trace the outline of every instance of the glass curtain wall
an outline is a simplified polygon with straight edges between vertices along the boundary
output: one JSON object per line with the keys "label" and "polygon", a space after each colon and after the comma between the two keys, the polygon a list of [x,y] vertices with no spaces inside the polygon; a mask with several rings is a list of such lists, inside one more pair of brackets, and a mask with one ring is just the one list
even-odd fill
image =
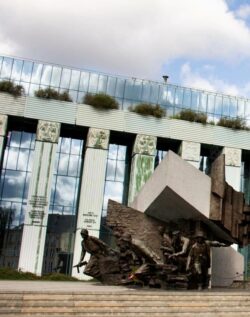
{"label": "glass curtain wall", "polygon": [[85,70],[75,69],[65,66],[34,61],[25,60],[4,56],[0,56],[0,80],[10,80],[24,87],[27,94],[34,95],[34,92],[40,88],[45,88],[50,87],[60,92],[68,91],[73,101],[81,103],[87,92],[93,94],[102,92],[112,96],[118,101],[121,109],[127,109],[128,107],[142,102],[154,104],[158,104],[167,109],[167,116],[177,115],[182,109],[191,109],[196,112],[205,112],[208,117],[208,121],[218,121],[220,117],[243,117],[250,123],[250,100],[245,98],[230,96],[219,93],[178,86],[172,84],[141,79],[120,77]]}
{"label": "glass curtain wall", "polygon": [[60,137],[57,150],[53,176],[51,196],[46,237],[43,267],[42,274],[57,272],[70,275],[72,266],[72,259],[74,243],[78,201],[79,185],[83,159],[83,140],[63,137]]}
{"label": "glass curtain wall", "polygon": [[106,225],[106,220],[108,200],[111,199],[123,204],[127,204],[128,195],[129,175],[129,163],[130,151],[128,151],[128,146],[115,144],[110,144],[109,148],[106,172],[104,192],[104,196],[103,205],[101,227],[100,238],[105,241],[109,243],[110,237],[110,232]]}
{"label": "glass curtain wall", "polygon": [[27,206],[27,198],[30,179],[33,164],[33,160],[35,145],[35,135],[36,134],[18,131],[12,131],[8,133],[1,174],[0,193],[0,267],[9,267],[17,269],[18,265],[23,228],[24,222],[24,218]]}

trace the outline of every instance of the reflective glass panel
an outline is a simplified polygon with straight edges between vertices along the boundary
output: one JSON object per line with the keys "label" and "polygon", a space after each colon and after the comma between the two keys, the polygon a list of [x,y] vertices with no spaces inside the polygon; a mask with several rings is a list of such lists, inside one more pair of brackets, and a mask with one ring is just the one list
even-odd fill
{"label": "reflective glass panel", "polygon": [[107,76],[101,75],[99,75],[98,88],[98,92],[106,93],[107,87],[107,80],[108,80]]}
{"label": "reflective glass panel", "polygon": [[186,108],[190,108],[191,106],[191,90],[189,89],[184,89],[183,103],[183,107]]}
{"label": "reflective glass panel", "polygon": [[40,84],[42,74],[43,64],[40,64],[34,63],[32,74],[31,80],[32,84]]}
{"label": "reflective glass panel", "polygon": [[89,86],[88,88],[89,92],[95,93],[97,92],[98,82],[98,74],[94,73],[91,73],[90,75]]}
{"label": "reflective glass panel", "polygon": [[71,76],[71,70],[66,68],[63,68],[62,73],[60,85],[60,88],[68,89],[69,87]]}
{"label": "reflective glass panel", "polygon": [[112,96],[116,95],[115,94],[116,86],[116,78],[112,77],[108,77],[107,91],[107,95],[108,94]]}
{"label": "reflective glass panel", "polygon": [[238,116],[240,117],[244,117],[245,115],[245,100],[241,99],[238,99],[237,112],[236,114],[233,110],[236,110],[234,109],[231,110],[230,108],[230,116],[234,117]]}
{"label": "reflective glass panel", "polygon": [[154,83],[152,83],[151,86],[150,98],[150,102],[156,104],[158,103],[159,93],[159,85]]}
{"label": "reflective glass panel", "polygon": [[125,86],[125,80],[123,79],[119,79],[118,77],[117,81],[116,88],[115,96],[121,98],[125,97],[124,96]]}
{"label": "reflective glass panel", "polygon": [[61,137],[59,139],[56,156],[55,165],[53,176],[51,196],[45,246],[42,272],[43,274],[47,273],[56,272],[66,274],[71,274],[72,268],[73,252],[75,236],[77,202],[80,180],[80,174],[82,162],[82,158],[83,140]]}
{"label": "reflective glass panel", "polygon": [[215,109],[214,113],[220,115],[222,114],[222,110],[223,108],[225,109],[225,113],[228,113],[228,105],[229,103],[228,98],[223,99],[221,95],[216,95],[215,98]]}
{"label": "reflective glass panel", "polygon": [[86,91],[88,90],[89,78],[89,73],[87,72],[81,72],[81,74],[79,88],[80,91]]}
{"label": "reflective glass panel", "polygon": [[21,81],[28,82],[30,82],[32,71],[33,66],[33,62],[25,61],[24,60],[22,71],[21,77]]}
{"label": "reflective glass panel", "polygon": [[79,85],[80,77],[80,71],[74,70],[72,70],[70,85],[70,89],[75,90],[77,90]]}
{"label": "reflective glass panel", "polygon": [[52,66],[48,65],[44,65],[43,67],[41,79],[41,84],[44,85],[50,85],[52,70]]}
{"label": "reflective glass panel", "polygon": [[59,67],[54,66],[52,72],[51,81],[50,85],[55,87],[59,87],[61,78],[61,75],[62,69],[63,68]]}
{"label": "reflective glass panel", "polygon": [[31,172],[31,167],[33,163],[34,144],[32,140],[35,138],[35,134],[17,131],[8,132],[7,143],[4,153],[4,158],[3,167],[1,172],[0,193],[0,218],[1,222],[0,239],[0,267],[9,267],[17,269],[21,244],[24,216],[27,205],[27,198]]}
{"label": "reflective glass panel", "polygon": [[128,164],[127,157],[128,155],[126,146],[119,145],[115,144],[110,144],[109,147],[108,159],[107,164],[105,185],[102,217],[105,218],[107,211],[107,205],[108,199],[112,199],[119,202],[125,202],[127,199],[127,192],[126,192],[128,184]]}
{"label": "reflective glass panel", "polygon": [[19,60],[14,60],[12,70],[11,76],[11,80],[15,80],[19,81],[21,77],[21,74],[23,65],[23,61]]}
{"label": "reflective glass panel", "polygon": [[9,79],[11,76],[11,72],[13,63],[13,59],[11,58],[7,58],[6,56],[3,60],[1,73],[1,77],[5,79]]}
{"label": "reflective glass panel", "polygon": [[183,101],[183,99],[184,89],[180,87],[178,87],[176,88],[175,99],[175,104],[179,106],[180,107],[182,107]]}

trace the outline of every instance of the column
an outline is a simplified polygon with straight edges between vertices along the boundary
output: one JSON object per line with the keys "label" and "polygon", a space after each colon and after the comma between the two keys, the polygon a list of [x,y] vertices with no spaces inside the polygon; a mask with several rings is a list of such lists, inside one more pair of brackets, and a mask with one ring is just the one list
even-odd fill
{"label": "column", "polygon": [[[101,218],[103,202],[104,192],[105,178],[107,162],[108,151],[110,131],[102,129],[90,128],[88,133],[82,178],[79,201],[79,206],[76,232],[74,249],[73,266],[79,262],[81,253],[81,237],[80,232],[82,228],[88,229],[90,235],[99,237]],[[73,268],[72,275],[80,279],[90,278],[78,273],[76,268]]]}
{"label": "column", "polygon": [[4,152],[4,143],[6,135],[7,129],[7,125],[8,117],[5,115],[0,114],[0,165],[2,166],[1,162],[2,163]]}
{"label": "column", "polygon": [[42,269],[44,249],[46,235],[48,215],[51,191],[51,187],[56,150],[60,132],[60,123],[39,120],[37,130],[33,167],[31,177],[27,201],[27,208],[25,216],[19,263],[19,269],[41,275]]}
{"label": "column", "polygon": [[129,193],[128,204],[130,206],[136,196],[147,181],[154,171],[154,167],[156,151],[156,146],[157,138],[153,136],[143,135],[137,135],[136,138],[133,149],[131,169],[129,189]]}
{"label": "column", "polygon": [[198,169],[199,169],[200,161],[200,156],[201,144],[199,143],[188,141],[182,141],[179,151],[180,156],[186,161],[187,161],[192,165]]}
{"label": "column", "polygon": [[241,189],[241,158],[242,150],[240,149],[231,148],[227,147],[223,147],[223,154],[225,154],[225,166],[226,182],[233,187],[236,191],[240,191]]}

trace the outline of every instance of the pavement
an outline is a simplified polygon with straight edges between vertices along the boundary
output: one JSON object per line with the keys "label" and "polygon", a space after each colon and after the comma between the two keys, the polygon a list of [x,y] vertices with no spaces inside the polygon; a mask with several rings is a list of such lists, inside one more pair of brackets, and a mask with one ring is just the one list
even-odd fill
{"label": "pavement", "polygon": [[120,286],[107,286],[97,282],[71,282],[59,281],[61,282],[53,281],[26,281],[14,280],[16,281],[10,280],[0,280],[0,293],[7,292],[21,291],[28,292],[60,292],[82,292],[91,291],[104,292],[102,291],[109,292],[115,292],[128,291],[128,288]]}
{"label": "pavement", "polygon": [[[100,292],[115,293],[135,291],[140,292],[150,291],[151,292],[169,292],[169,290],[146,288],[143,289],[139,287],[110,286],[104,285],[98,282],[80,281],[82,282],[48,281],[36,281],[4,280],[0,280],[0,293],[17,292],[38,292],[42,293],[46,292],[67,293],[71,292],[75,293],[88,292]],[[202,291],[202,293],[209,292],[215,293],[219,292],[232,292],[236,293],[241,292],[250,292],[250,288],[240,288],[213,288],[208,290]],[[183,292],[196,292],[198,291],[193,291],[181,290]],[[175,292],[180,291],[180,290],[176,290]]]}

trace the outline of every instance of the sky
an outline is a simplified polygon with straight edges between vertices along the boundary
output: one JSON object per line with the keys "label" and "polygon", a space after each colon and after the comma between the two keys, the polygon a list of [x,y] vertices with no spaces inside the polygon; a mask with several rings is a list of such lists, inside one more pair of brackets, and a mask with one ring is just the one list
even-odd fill
{"label": "sky", "polygon": [[246,97],[250,98],[250,0],[70,0],[45,0],[41,1],[27,0],[0,1],[0,54],[27,58],[113,74],[152,80],[162,81],[162,75],[168,75],[170,83]]}

